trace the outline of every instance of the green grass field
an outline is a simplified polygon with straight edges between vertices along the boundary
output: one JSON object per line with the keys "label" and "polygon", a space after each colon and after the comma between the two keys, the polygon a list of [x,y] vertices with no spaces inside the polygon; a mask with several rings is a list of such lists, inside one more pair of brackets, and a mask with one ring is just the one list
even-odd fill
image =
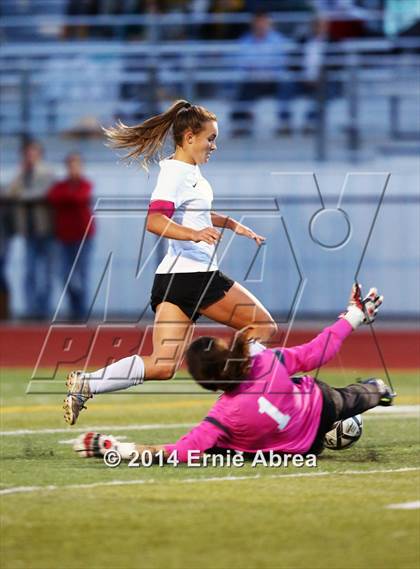
{"label": "green grass field", "polygon": [[[108,468],[99,460],[78,458],[68,442],[83,431],[106,426],[105,432],[146,443],[173,442],[205,415],[215,398],[180,382],[162,385],[162,393],[150,393],[142,386],[129,393],[97,397],[82,414],[76,428],[66,427],[62,419],[62,394],[25,394],[31,370],[3,370],[1,375],[2,433],[1,504],[1,568],[75,569],[132,568],[345,568],[418,569],[420,562],[420,509],[389,509],[388,505],[419,501],[419,415],[413,406],[420,403],[418,376],[413,373],[392,373],[399,395],[396,411],[383,408],[382,413],[365,415],[363,437],[353,448],[339,452],[326,451],[319,459],[317,468],[272,468],[247,464],[241,468],[200,468],[174,467],[128,468],[125,463],[115,469]],[[345,373],[330,371],[322,374],[322,378],[337,386],[350,382]],[[166,393],[177,388],[178,394]],[[31,391],[41,391],[36,384]]]}

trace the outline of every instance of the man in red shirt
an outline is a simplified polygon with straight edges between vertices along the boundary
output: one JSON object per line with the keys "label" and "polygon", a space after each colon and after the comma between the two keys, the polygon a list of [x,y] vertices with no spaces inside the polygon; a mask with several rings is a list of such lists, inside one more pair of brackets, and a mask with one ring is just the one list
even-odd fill
{"label": "man in red shirt", "polygon": [[94,231],[94,227],[90,202],[92,193],[92,183],[83,176],[83,164],[80,154],[72,153],[66,157],[67,178],[53,185],[48,194],[48,198],[53,208],[55,219],[55,235],[59,245],[62,277],[65,284],[65,291],[68,295],[70,312],[70,318],[78,320],[84,319],[87,314],[87,275]]}

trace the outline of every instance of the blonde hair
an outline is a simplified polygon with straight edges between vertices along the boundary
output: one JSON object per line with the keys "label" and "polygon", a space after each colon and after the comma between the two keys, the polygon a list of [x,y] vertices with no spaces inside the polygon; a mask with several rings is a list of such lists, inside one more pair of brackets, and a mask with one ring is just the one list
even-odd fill
{"label": "blonde hair", "polygon": [[175,146],[182,145],[183,134],[189,129],[195,134],[201,131],[205,122],[217,120],[216,115],[202,106],[194,105],[185,100],[177,100],[164,112],[154,116],[137,125],[128,126],[119,121],[114,127],[103,129],[110,147],[117,149],[129,149],[129,151],[123,158],[127,160],[135,160],[140,159],[143,167],[147,170],[149,163],[157,158],[161,158],[160,153],[171,128]]}

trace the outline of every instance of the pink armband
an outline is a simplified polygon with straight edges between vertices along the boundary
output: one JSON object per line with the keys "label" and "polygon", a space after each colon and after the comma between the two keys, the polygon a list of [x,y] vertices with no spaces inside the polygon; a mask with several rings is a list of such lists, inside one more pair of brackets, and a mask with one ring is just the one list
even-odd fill
{"label": "pink armband", "polygon": [[173,216],[175,209],[175,205],[172,201],[158,200],[154,200],[149,203],[148,213],[160,213],[170,218]]}

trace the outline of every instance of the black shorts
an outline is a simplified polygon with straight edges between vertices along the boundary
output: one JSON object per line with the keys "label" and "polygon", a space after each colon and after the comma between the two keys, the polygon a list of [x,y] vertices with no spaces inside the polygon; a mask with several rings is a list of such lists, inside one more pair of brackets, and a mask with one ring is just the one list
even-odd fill
{"label": "black shorts", "polygon": [[373,384],[352,384],[342,388],[334,388],[327,384],[319,380],[315,380],[321,390],[323,402],[320,424],[314,441],[308,453],[320,454],[323,451],[325,434],[330,430],[336,421],[343,420],[362,413],[378,405],[381,395],[377,387]]}
{"label": "black shorts", "polygon": [[151,306],[154,313],[159,304],[166,301],[176,305],[194,322],[199,318],[199,308],[204,308],[220,300],[233,285],[234,281],[229,278],[220,271],[183,273],[155,274],[151,295]]}

